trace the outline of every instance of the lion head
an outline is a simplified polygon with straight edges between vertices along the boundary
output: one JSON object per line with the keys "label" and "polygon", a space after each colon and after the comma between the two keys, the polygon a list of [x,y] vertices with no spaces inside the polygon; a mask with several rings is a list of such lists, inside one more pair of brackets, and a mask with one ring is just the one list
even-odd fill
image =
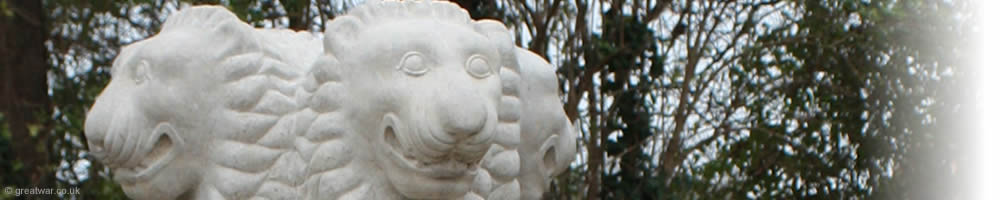
{"label": "lion head", "polygon": [[[230,169],[248,174],[265,171],[276,156],[273,150],[256,145],[282,117],[300,107],[289,97],[295,92],[292,80],[301,74],[300,69],[280,60],[305,60],[305,56],[289,57],[290,53],[268,51],[276,44],[259,42],[260,38],[273,37],[274,33],[258,32],[222,7],[196,7],[184,10],[171,16],[157,35],[126,46],[113,63],[111,81],[98,97],[89,112],[85,124],[87,140],[92,154],[112,169],[116,180],[130,197],[138,199],[160,199],[197,198],[199,192],[218,193],[219,188],[206,189],[200,187],[207,184],[237,186],[242,184],[227,184],[227,181],[238,180],[239,176],[218,177],[219,171]],[[296,48],[319,53],[319,44],[310,49],[307,45]],[[257,188],[258,184],[244,188]]]}
{"label": "lion head", "polygon": [[515,132],[499,134],[501,95],[501,82],[500,73],[504,59],[514,52],[506,30],[496,21],[472,21],[464,10],[454,4],[443,2],[394,2],[388,1],[366,4],[334,19],[326,30],[324,44],[327,56],[335,57],[336,63],[321,68],[336,68],[343,74],[342,81],[350,91],[353,111],[358,120],[359,131],[370,144],[375,160],[372,164],[381,171],[389,184],[405,198],[436,199],[461,197],[472,190],[479,163],[493,144],[495,137],[517,137]]}

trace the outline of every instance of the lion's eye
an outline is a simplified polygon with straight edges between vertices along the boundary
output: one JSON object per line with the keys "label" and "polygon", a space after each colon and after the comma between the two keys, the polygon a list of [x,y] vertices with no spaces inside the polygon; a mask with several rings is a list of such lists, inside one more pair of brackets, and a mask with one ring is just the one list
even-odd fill
{"label": "lion's eye", "polygon": [[414,76],[418,76],[425,73],[430,70],[425,64],[422,54],[418,52],[409,52],[403,56],[398,68],[399,69],[408,74]]}
{"label": "lion's eye", "polygon": [[474,77],[479,78],[483,78],[488,77],[491,73],[490,67],[484,57],[479,55],[475,55],[468,60],[466,64],[466,71]]}
{"label": "lion's eye", "polygon": [[139,65],[135,67],[133,76],[132,77],[135,82],[137,85],[142,84],[149,79],[150,79],[149,72],[149,64],[144,60],[140,61]]}

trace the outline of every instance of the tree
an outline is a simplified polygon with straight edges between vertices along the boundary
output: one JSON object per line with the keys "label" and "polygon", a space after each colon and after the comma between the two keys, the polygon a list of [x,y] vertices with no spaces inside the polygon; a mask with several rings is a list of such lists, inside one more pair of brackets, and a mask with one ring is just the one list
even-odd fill
{"label": "tree", "polygon": [[583,124],[581,162],[555,184],[552,198],[579,199],[747,198],[860,197],[904,198],[931,195],[962,197],[956,190],[918,190],[931,186],[960,182],[970,167],[961,147],[968,131],[947,135],[952,130],[960,130],[973,109],[967,76],[972,72],[967,62],[971,35],[975,35],[975,15],[967,1],[633,1],[530,1],[516,0],[497,3],[504,16],[518,37],[517,41],[558,65],[568,113]]}
{"label": "tree", "polygon": [[48,113],[51,105],[46,93],[47,89],[46,72],[48,68],[44,59],[47,52],[44,46],[46,38],[44,34],[47,30],[41,3],[37,1],[12,1],[2,0],[0,4],[0,56],[0,91],[0,112],[7,128],[4,132],[2,140],[9,145],[3,155],[4,172],[15,174],[22,174],[22,176],[5,176],[3,181],[20,185],[43,186],[51,184],[51,175],[46,169],[50,167],[48,152],[50,151],[45,142],[48,138],[46,127]]}

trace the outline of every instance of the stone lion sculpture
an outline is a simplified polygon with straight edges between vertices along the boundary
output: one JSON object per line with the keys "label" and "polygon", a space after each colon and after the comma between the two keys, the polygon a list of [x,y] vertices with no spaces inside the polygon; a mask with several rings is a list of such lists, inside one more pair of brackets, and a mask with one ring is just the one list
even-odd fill
{"label": "stone lion sculpture", "polygon": [[222,7],[202,6],[185,9],[169,17],[159,34],[124,48],[112,66],[112,79],[88,114],[85,127],[90,153],[113,170],[115,178],[129,197],[137,199],[540,199],[551,177],[568,167],[575,153],[575,130],[562,111],[553,68],[543,58],[515,46],[503,24],[489,20],[472,21],[465,10],[446,2],[387,1],[367,3],[331,20],[322,39],[292,31],[254,29]]}

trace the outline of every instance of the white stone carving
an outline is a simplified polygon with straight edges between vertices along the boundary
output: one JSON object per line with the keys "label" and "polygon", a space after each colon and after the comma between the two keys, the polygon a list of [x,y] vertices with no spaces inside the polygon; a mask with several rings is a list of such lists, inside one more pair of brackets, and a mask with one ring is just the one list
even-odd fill
{"label": "white stone carving", "polygon": [[322,39],[298,31],[254,29],[222,7],[202,6],[185,9],[169,17],[159,34],[124,48],[114,62],[111,81],[87,115],[86,136],[93,155],[109,166],[129,197],[139,199],[540,199],[552,177],[568,167],[575,153],[575,128],[566,118],[559,99],[554,68],[539,56],[515,46],[504,24],[490,20],[471,20],[466,11],[448,2],[387,1],[364,4],[329,22]]}

